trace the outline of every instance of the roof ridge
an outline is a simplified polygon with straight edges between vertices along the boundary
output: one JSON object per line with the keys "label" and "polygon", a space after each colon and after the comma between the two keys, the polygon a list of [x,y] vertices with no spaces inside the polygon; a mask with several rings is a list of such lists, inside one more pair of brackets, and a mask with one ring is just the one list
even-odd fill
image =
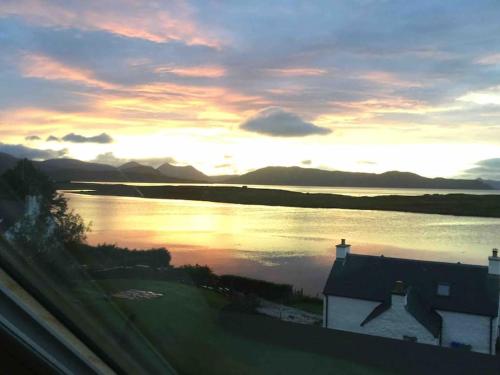
{"label": "roof ridge", "polygon": [[377,256],[377,255],[360,254],[348,253],[347,255],[348,257],[352,256],[373,258],[391,260],[398,260],[406,262],[412,262],[425,263],[438,264],[451,265],[467,267],[474,268],[482,268],[480,269],[489,268],[485,265],[481,265],[456,262],[448,262],[440,261],[424,260],[408,258],[390,257],[382,254]]}

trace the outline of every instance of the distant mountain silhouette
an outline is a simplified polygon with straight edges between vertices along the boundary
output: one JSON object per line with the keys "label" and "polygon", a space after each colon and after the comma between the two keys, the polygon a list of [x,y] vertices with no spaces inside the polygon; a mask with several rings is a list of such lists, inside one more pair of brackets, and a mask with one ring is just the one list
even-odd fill
{"label": "distant mountain silhouette", "polygon": [[210,181],[210,177],[201,172],[195,168],[191,166],[175,166],[168,163],[165,163],[156,169],[165,176],[179,179],[206,182]]}
{"label": "distant mountain silhouette", "polygon": [[490,189],[493,188],[481,180],[466,180],[438,178],[427,178],[413,173],[405,172],[391,171],[379,174],[336,171],[330,171],[310,168],[292,167],[267,167],[236,177],[230,178],[224,182],[228,183],[274,185],[324,186],[339,187],[376,187],[399,188],[425,188],[448,189]]}
{"label": "distant mountain silhouette", "polygon": [[[62,158],[60,159],[52,159],[44,161],[33,161],[34,164],[55,181],[93,181],[116,182],[183,182],[181,180],[164,176],[152,167],[143,166],[137,163],[129,165],[128,168],[123,166],[119,168],[110,165],[80,161],[75,159]],[[0,153],[0,173],[4,172],[15,165],[20,160],[8,154]]]}
{"label": "distant mountain silhouette", "polygon": [[165,177],[165,176],[161,174],[158,170],[150,166],[146,166],[138,163],[134,161],[133,161],[122,165],[122,166],[118,167],[119,170],[127,174],[133,173],[138,174],[155,176],[161,179]]}
{"label": "distant mountain silhouette", "polygon": [[132,168],[145,167],[145,166],[135,161],[130,161],[118,167],[121,170],[131,169]]}
{"label": "distant mountain silhouette", "polygon": [[[184,182],[215,182],[239,184],[272,185],[322,186],[341,187],[372,187],[456,189],[500,189],[500,182],[496,181],[471,180],[463,179],[428,178],[413,173],[392,171],[379,174],[322,170],[310,168],[292,167],[267,167],[238,176],[208,176],[191,166],[176,166],[166,163],[156,169],[133,161],[119,167],[103,164],[82,161],[74,159],[62,158],[33,163],[55,181],[149,182],[179,183]],[[6,153],[0,153],[0,174],[13,167],[19,159]]]}

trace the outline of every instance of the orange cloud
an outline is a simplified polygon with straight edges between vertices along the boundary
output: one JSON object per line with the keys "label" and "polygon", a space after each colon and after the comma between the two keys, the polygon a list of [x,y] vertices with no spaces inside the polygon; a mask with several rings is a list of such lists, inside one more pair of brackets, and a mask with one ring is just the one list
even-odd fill
{"label": "orange cloud", "polygon": [[287,77],[306,76],[317,76],[326,74],[329,71],[322,69],[302,67],[298,67],[296,68],[287,68],[265,69],[269,74],[274,75]]}
{"label": "orange cloud", "polygon": [[179,76],[188,77],[199,77],[216,78],[224,76],[226,72],[224,67],[216,66],[196,66],[194,67],[159,67],[154,70],[157,73],[171,73]]}
{"label": "orange cloud", "polygon": [[400,78],[396,75],[388,72],[380,71],[369,71],[355,77],[358,78],[382,85],[393,86],[409,88],[410,87],[422,87],[421,83],[413,81],[404,80]]}
{"label": "orange cloud", "polygon": [[116,90],[111,94],[96,98],[103,108],[119,110],[137,114],[144,113],[154,113],[158,116],[170,116],[177,119],[184,118],[191,120],[195,118],[196,113],[208,111],[213,114],[217,112],[218,114],[212,117],[225,118],[231,117],[236,113],[242,113],[249,109],[269,105],[268,101],[258,96],[245,95],[227,88],[212,86],[204,86],[182,85],[165,82],[161,82],[128,87]]}
{"label": "orange cloud", "polygon": [[202,45],[217,48],[221,48],[221,42],[214,37],[210,36],[208,30],[202,30],[194,18],[194,11],[183,1],[170,1],[166,3],[155,3],[132,0],[88,0],[76,5],[70,2],[48,3],[41,0],[1,0],[0,5],[0,15],[15,15],[23,17],[30,22],[44,26],[68,28],[78,28],[84,30],[101,30],[126,37],[143,39],[158,43],[174,41],[181,41],[191,45]]}
{"label": "orange cloud", "polygon": [[114,88],[115,86],[111,84],[95,78],[93,73],[87,70],[68,66],[56,60],[44,55],[36,54],[26,54],[23,58],[21,65],[22,74],[26,77],[31,77],[52,80],[62,80],[79,82],[89,86],[93,86],[106,89]]}
{"label": "orange cloud", "polygon": [[380,115],[387,114],[429,114],[457,110],[461,106],[431,106],[421,101],[411,99],[402,97],[393,97],[390,96],[378,99],[374,99],[352,102],[330,102],[339,109],[334,113],[321,115],[315,120],[319,123],[327,123],[331,122],[338,123],[359,123],[361,120],[363,123]]}

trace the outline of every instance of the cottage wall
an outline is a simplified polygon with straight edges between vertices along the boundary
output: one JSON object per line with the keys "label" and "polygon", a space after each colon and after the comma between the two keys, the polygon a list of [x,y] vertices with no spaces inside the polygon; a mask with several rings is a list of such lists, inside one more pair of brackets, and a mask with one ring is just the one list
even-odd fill
{"label": "cottage wall", "polygon": [[[453,342],[471,345],[473,351],[490,354],[490,317],[458,313],[438,310],[437,312],[443,317],[442,346],[452,346]],[[493,331],[491,346],[494,350],[496,338],[494,336],[495,328],[498,323],[498,319],[494,319],[491,326]]]}
{"label": "cottage wall", "polygon": [[341,330],[362,333],[360,324],[366,317],[380,302],[368,301],[364,300],[333,296],[325,296],[328,305],[325,309],[325,314],[328,314],[324,320],[325,327]]}
{"label": "cottage wall", "polygon": [[408,312],[403,304],[394,304],[394,302],[390,308],[374,319],[365,324],[362,328],[362,333],[396,339],[404,339],[405,336],[415,338],[417,342],[434,345],[439,345],[439,338],[434,337],[429,331]]}
{"label": "cottage wall", "polygon": [[418,342],[437,345],[439,344],[438,338],[436,338],[411,315],[406,310],[403,304],[394,304],[391,308],[380,315],[363,326],[360,325],[365,319],[380,302],[376,302],[335,296],[329,296],[324,298],[329,302],[328,309],[328,328],[336,329],[372,335],[398,339],[403,339],[403,336],[416,337]]}

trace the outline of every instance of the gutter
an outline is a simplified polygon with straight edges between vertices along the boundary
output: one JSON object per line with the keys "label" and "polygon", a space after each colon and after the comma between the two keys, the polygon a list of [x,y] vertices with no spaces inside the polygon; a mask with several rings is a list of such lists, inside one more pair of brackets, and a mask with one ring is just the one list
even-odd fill
{"label": "gutter", "polygon": [[328,295],[324,295],[324,301],[326,300],[326,302],[324,302],[326,304],[325,309],[325,315],[324,320],[325,328],[328,328],[328,304],[329,306],[328,299]]}
{"label": "gutter", "polygon": [[493,318],[491,315],[490,319],[489,342],[489,353],[493,355],[495,353],[491,352],[493,351],[492,344],[492,340],[493,322]]}

